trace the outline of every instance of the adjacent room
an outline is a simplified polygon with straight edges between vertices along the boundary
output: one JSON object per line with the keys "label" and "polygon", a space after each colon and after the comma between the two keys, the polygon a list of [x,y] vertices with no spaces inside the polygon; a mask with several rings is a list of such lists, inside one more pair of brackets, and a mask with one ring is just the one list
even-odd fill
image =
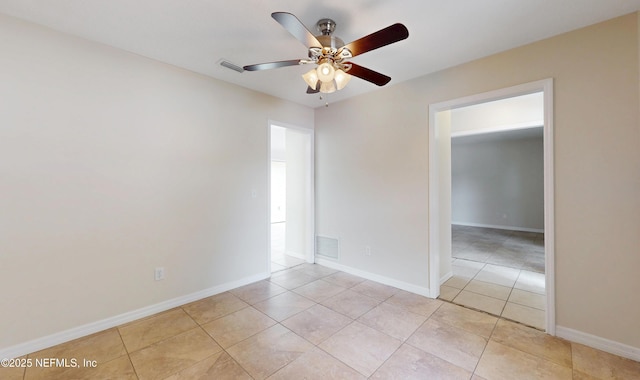
{"label": "adjacent room", "polygon": [[306,262],[313,262],[313,198],[312,194],[313,182],[313,136],[309,131],[293,127],[284,127],[276,125],[270,125],[270,203],[271,207],[270,238],[271,273],[276,272],[299,265]]}
{"label": "adjacent room", "polygon": [[540,328],[545,329],[545,305],[544,204],[544,106],[543,93],[540,92],[456,109],[451,112],[451,244],[452,276],[442,285],[440,298]]}
{"label": "adjacent room", "polygon": [[[529,374],[534,378],[637,378],[640,371],[640,275],[640,0],[592,0],[499,2],[494,0],[461,2],[297,1],[250,2],[117,0],[100,2],[0,0],[0,289],[0,379],[126,378],[131,379],[206,378],[266,379],[311,378],[456,378],[513,379]],[[517,97],[543,102],[542,116],[499,109],[499,118],[515,114],[520,120],[489,120],[472,109]]]}

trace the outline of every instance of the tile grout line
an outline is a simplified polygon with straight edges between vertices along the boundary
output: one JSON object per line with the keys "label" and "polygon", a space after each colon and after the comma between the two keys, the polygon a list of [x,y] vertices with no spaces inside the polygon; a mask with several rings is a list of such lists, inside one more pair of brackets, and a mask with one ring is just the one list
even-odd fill
{"label": "tile grout line", "polygon": [[125,350],[126,355],[137,379],[139,379],[140,378],[136,369],[131,359],[129,351],[124,342],[124,340],[120,331],[119,326],[116,326],[115,328],[117,332],[123,347]]}
{"label": "tile grout line", "polygon": [[505,300],[505,304],[502,309],[500,313],[501,318],[503,314],[508,302],[509,302],[509,298],[510,298],[514,288],[515,288],[515,284],[516,284],[520,276],[522,271],[520,270],[519,269],[518,275],[515,280],[513,285],[510,289],[509,294],[506,301]]}
{"label": "tile grout line", "polygon": [[472,372],[472,376],[476,374],[476,372],[489,343],[490,342],[494,332],[501,317],[497,317],[497,319],[488,337],[481,353],[478,358],[478,361],[474,367],[474,369]]}
{"label": "tile grout line", "polygon": [[[239,341],[227,348],[229,348],[233,347],[257,335],[274,326],[279,325],[287,330],[291,333],[299,337],[310,344],[314,347],[316,347],[324,352],[326,352],[312,342],[309,341],[305,338],[299,335],[292,330],[287,327],[282,323],[288,319],[293,317],[317,305],[320,305],[320,303],[310,299],[294,291],[294,290],[309,284],[307,283],[291,289],[284,288],[286,291],[259,301],[253,304],[249,304],[249,303],[243,300],[250,307],[269,318],[275,322],[275,324],[269,327]],[[269,299],[273,298],[282,294],[286,294],[288,292],[294,294],[309,300],[314,303],[313,305],[280,321],[276,320],[261,310],[257,309],[254,305],[258,303],[263,302]],[[230,357],[250,376],[249,371],[240,363],[228,352],[226,348],[222,347],[219,342],[217,342],[213,336],[211,336],[205,329],[205,333],[213,339],[222,349],[226,354]],[[298,359],[298,357],[292,361],[283,365],[277,369],[272,373],[268,375],[271,376],[289,365]],[[310,283],[324,278],[328,276],[322,276],[315,279],[308,283]],[[223,316],[215,319],[215,320],[225,317]],[[273,284],[280,286],[276,283]],[[292,269],[293,267],[286,269]],[[239,296],[238,298],[242,300]],[[229,315],[234,313],[230,313]]]}
{"label": "tile grout line", "polygon": [[[505,342],[499,342],[493,339],[493,342],[504,346],[509,348],[520,352],[526,355],[530,355],[539,359],[547,361],[556,365],[571,369],[572,371],[574,370],[573,357],[573,342],[569,341],[569,350],[571,354],[571,367],[567,367],[554,361],[542,356],[538,355],[534,353],[525,351],[517,347],[515,347]],[[546,334],[545,332],[536,328],[527,325],[521,322],[516,321],[506,318],[500,317],[495,326],[492,332],[489,341],[492,338],[498,323],[502,320],[529,328],[535,329],[537,332]],[[557,338],[556,336],[552,338]]]}
{"label": "tile grout line", "polygon": [[[500,313],[496,315],[501,318],[509,302],[509,300],[521,275],[523,270],[522,267],[526,262],[522,264],[519,268],[513,268],[508,266],[497,264],[492,264],[487,261],[491,258],[495,252],[491,254],[481,262],[476,260],[463,258],[452,256],[453,260],[452,265],[455,265],[455,260],[465,260],[484,264],[468,281],[462,289],[460,289],[450,302],[455,303],[454,301],[460,296],[463,291],[496,299],[505,302],[501,309]],[[477,293],[467,289],[473,280],[474,281],[488,282],[486,281],[477,280],[477,276],[490,264],[495,266],[519,270],[518,271],[518,275],[512,286],[510,287],[509,294],[506,300],[504,300],[481,293]],[[499,241],[495,242],[501,247],[503,247],[510,241],[516,244],[518,243],[516,238],[517,234],[512,233],[505,237],[501,231]],[[514,302],[510,303],[538,310],[538,308]],[[470,235],[462,231],[457,235],[468,236]],[[461,304],[461,306],[477,310],[479,310],[472,307]],[[527,241],[528,245],[535,244],[535,242]],[[470,243],[465,243],[465,247],[469,247]],[[501,285],[490,282],[489,281],[488,283],[496,285]],[[484,234],[480,235],[484,237]],[[517,322],[521,323],[523,322],[517,321]],[[465,239],[462,240],[464,243]],[[495,315],[497,314],[489,313]],[[453,236],[452,241],[453,243]]]}
{"label": "tile grout line", "polygon": [[[347,315],[345,315],[324,305],[319,302],[315,302],[314,306],[319,305],[326,307],[331,310],[351,320],[351,322],[347,324],[332,334],[321,341],[317,345],[309,341],[305,338],[299,335],[282,324],[282,322],[313,307],[308,308],[301,312],[291,316],[280,322],[276,322],[280,325],[293,333],[311,344],[316,348],[327,354],[358,373],[362,374],[361,372],[351,366],[320,347],[321,344],[342,331],[356,322],[394,339],[399,340],[400,344],[389,357],[382,362],[373,372],[371,376],[377,371],[390,359],[393,354],[399,350],[402,345],[406,343],[406,340],[401,340],[375,328],[363,323],[359,319],[364,315],[384,303],[394,295],[392,295],[381,301],[375,306],[369,310],[365,312],[356,318],[353,318]],[[349,287],[351,288],[346,288],[338,294],[339,294],[347,290],[352,290],[359,295],[374,299],[374,300],[378,301],[378,299],[371,297],[359,292],[352,289],[364,282],[364,281]],[[276,373],[287,366],[292,363],[298,359],[296,359],[291,362],[286,364],[282,367],[275,371],[272,375]],[[425,321],[428,320],[435,311],[430,314]],[[293,292],[297,288],[289,290]],[[418,327],[411,335],[417,331]],[[441,304],[436,310],[440,308]],[[304,284],[299,287],[305,286]],[[424,324],[424,322],[420,325]]]}
{"label": "tile grout line", "polygon": [[[126,356],[128,360],[130,365],[134,372],[134,374],[138,380],[140,378],[136,369],[131,359],[130,355],[126,349],[126,346],[125,348],[126,354],[121,356]],[[118,359],[120,357],[116,358],[115,358],[105,363],[105,364]],[[123,341],[123,345],[124,347],[124,343]]]}

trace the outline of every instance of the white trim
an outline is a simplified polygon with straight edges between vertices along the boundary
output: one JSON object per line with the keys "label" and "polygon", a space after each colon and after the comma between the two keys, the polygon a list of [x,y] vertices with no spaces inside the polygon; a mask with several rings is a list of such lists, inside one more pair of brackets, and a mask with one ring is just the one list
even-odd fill
{"label": "white trim", "polygon": [[439,219],[439,159],[437,145],[436,113],[440,110],[434,105],[429,105],[429,176],[428,197],[429,213],[428,217],[429,233],[428,262],[430,297],[435,298],[439,297],[440,289],[440,285],[438,282],[440,267],[440,254],[439,250],[440,246],[439,237],[440,226]]}
{"label": "white trim", "polygon": [[557,336],[568,340],[574,342],[578,343],[613,354],[637,361],[640,361],[640,348],[613,341],[597,336],[576,330],[561,326],[557,326],[556,329]]}
{"label": "white trim", "polygon": [[448,272],[448,273],[441,277],[440,280],[440,285],[444,284],[446,281],[453,277],[453,272]]}
{"label": "white trim", "polygon": [[127,323],[208,297],[249,284],[266,279],[270,277],[270,273],[262,273],[238,280],[229,282],[180,297],[175,298],[134,310],[118,315],[97,321],[56,333],[19,344],[1,349],[0,352],[0,358],[14,358],[31,353],[63,343]]}
{"label": "white trim", "polygon": [[[274,126],[294,130],[308,134],[309,138],[307,146],[310,160],[308,171],[309,174],[307,186],[308,192],[306,195],[306,202],[309,211],[307,215],[307,256],[301,257],[309,263],[315,263],[315,141],[315,130],[312,128],[302,127],[269,119],[267,131],[268,137],[267,162],[268,160],[267,197],[267,216],[268,230],[269,234],[267,238],[268,254],[268,264],[267,268],[271,271],[271,175],[270,169],[271,155],[271,127]],[[296,257],[304,256],[302,255]]]}
{"label": "white trim", "polygon": [[540,233],[544,233],[544,229],[538,229],[523,227],[496,225],[478,223],[456,222],[452,221],[451,224],[454,225],[474,227],[488,228],[506,230],[514,231],[531,232]]}
{"label": "white trim", "polygon": [[334,261],[325,259],[318,256],[315,261],[321,265],[344,272],[383,284],[395,287],[399,289],[420,295],[430,297],[430,293],[429,289],[394,279],[347,266],[338,263]]}
{"label": "white trim", "polygon": [[485,92],[460,98],[450,100],[432,104],[429,106],[436,108],[438,112],[457,108],[461,108],[489,101],[494,101],[525,95],[531,94],[542,91],[548,81],[552,84],[553,79],[551,78],[541,80],[522,84],[500,89]]}
{"label": "white trim", "polygon": [[543,91],[544,113],[544,205],[545,231],[545,270],[546,292],[546,332],[551,335],[555,335],[555,266],[554,179],[553,128],[553,78],[537,81],[429,105],[429,207],[429,280],[432,296],[437,297],[439,293],[439,240],[439,196],[438,192],[439,176],[439,170],[437,142],[438,136],[436,121],[436,113],[472,105]]}
{"label": "white trim", "polygon": [[545,255],[545,278],[546,306],[545,324],[547,333],[551,335],[556,335],[555,288],[555,184],[554,180],[555,176],[554,139],[553,79],[548,79],[541,82],[543,92],[544,112],[544,126],[543,139],[544,161],[544,205],[545,239],[544,243]]}
{"label": "white trim", "polygon": [[266,162],[267,172],[266,197],[267,217],[267,230],[266,245],[267,249],[266,268],[268,272],[272,271],[271,263],[272,253],[272,234],[271,211],[271,180],[272,172],[271,174],[272,164],[272,151],[271,144],[272,124],[271,120],[268,120],[268,124],[266,129],[267,141],[267,164]]}

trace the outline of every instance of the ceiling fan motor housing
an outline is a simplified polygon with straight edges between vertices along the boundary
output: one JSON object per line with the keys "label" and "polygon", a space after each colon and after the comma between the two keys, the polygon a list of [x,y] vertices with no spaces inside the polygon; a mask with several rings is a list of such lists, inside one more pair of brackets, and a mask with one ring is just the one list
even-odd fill
{"label": "ceiling fan motor housing", "polygon": [[[331,19],[326,18],[318,21],[316,27],[321,34],[315,37],[322,46],[322,48],[317,48],[313,47],[309,49],[309,57],[317,63],[328,62],[339,64],[344,60],[353,57],[348,49],[342,49],[345,44],[343,40],[338,37],[333,35],[337,24]],[[346,69],[343,67],[336,67],[339,68]]]}
{"label": "ceiling fan motor housing", "polygon": [[324,48],[338,49],[344,46],[344,41],[337,37],[333,36],[333,32],[334,32],[337,24],[333,20],[328,18],[324,18],[319,20],[316,25],[316,28],[321,34],[315,37],[321,43]]}
{"label": "ceiling fan motor housing", "polygon": [[318,35],[320,36],[316,36],[317,40],[325,47],[331,48],[336,50],[344,46],[344,41],[339,38],[339,37],[328,35]]}

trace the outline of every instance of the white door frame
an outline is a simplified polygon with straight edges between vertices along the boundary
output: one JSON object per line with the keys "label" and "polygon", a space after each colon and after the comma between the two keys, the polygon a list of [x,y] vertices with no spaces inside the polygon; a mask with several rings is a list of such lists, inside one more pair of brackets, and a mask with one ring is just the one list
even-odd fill
{"label": "white door frame", "polygon": [[315,169],[314,135],[314,129],[298,126],[273,120],[268,120],[267,137],[268,150],[267,159],[268,180],[267,187],[268,194],[267,197],[268,201],[267,208],[268,238],[267,247],[268,245],[267,266],[269,273],[271,272],[271,127],[274,126],[293,130],[309,135],[307,150],[309,157],[309,162],[307,184],[307,194],[305,194],[305,199],[308,209],[306,234],[307,240],[306,244],[307,252],[305,259],[308,263],[315,263],[315,180],[314,167]]}
{"label": "white door frame", "polygon": [[438,141],[439,135],[436,114],[440,112],[482,103],[543,91],[544,113],[543,142],[544,150],[544,192],[545,268],[546,296],[546,332],[551,335],[555,335],[555,263],[554,184],[553,109],[553,78],[542,80],[438,103],[429,105],[429,255],[429,286],[431,295],[434,299],[440,295],[440,250],[439,233],[441,228],[450,228],[450,226],[440,226],[439,190],[440,178]]}

